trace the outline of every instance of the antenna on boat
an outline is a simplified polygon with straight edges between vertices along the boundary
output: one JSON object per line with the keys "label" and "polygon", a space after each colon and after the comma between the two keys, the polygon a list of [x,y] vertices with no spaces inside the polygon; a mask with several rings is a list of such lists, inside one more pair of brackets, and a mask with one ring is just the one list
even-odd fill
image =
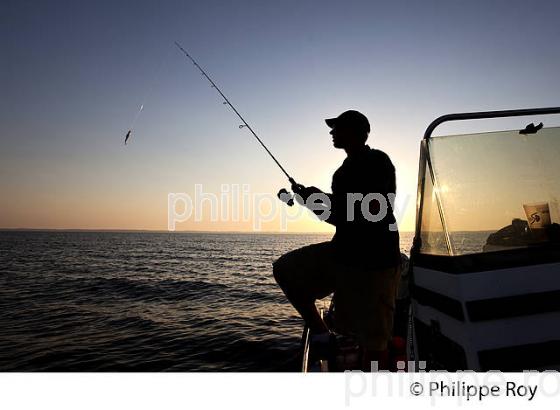
{"label": "antenna on boat", "polygon": [[223,104],[228,105],[241,120],[244,123],[238,126],[240,129],[245,127],[249,130],[278,166],[287,178],[292,185],[296,184],[295,180],[290,176],[284,168],[266,146],[250,126],[231,103],[229,100],[217,86],[214,82],[187,51],[175,40],[175,45],[185,54],[200,71],[205,78],[209,81],[213,88],[215,88],[224,100]]}

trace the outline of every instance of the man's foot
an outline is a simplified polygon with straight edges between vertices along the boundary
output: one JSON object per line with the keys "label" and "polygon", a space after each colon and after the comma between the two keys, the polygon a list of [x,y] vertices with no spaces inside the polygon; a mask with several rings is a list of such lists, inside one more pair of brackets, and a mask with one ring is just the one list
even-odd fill
{"label": "man's foot", "polygon": [[310,335],[310,361],[326,360],[331,359],[334,355],[336,348],[336,337],[334,333],[328,332],[324,332],[322,333],[315,333]]}

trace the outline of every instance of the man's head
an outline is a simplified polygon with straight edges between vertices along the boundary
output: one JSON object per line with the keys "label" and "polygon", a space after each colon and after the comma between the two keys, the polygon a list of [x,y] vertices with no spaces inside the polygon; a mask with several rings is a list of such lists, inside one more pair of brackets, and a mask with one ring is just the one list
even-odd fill
{"label": "man's head", "polygon": [[364,145],[368,137],[370,130],[370,125],[366,116],[359,112],[354,110],[349,110],[344,112],[335,118],[326,119],[325,122],[331,129],[330,133],[333,138],[333,144],[335,148],[347,149]]}

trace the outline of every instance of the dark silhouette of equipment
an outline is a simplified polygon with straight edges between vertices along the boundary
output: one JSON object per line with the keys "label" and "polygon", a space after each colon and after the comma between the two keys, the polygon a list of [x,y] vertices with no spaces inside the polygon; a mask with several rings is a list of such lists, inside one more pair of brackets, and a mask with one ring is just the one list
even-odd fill
{"label": "dark silhouette of equipment", "polygon": [[532,123],[528,124],[525,129],[519,131],[519,134],[527,135],[528,134],[536,134],[539,130],[543,128],[543,123],[541,122],[536,126]]}

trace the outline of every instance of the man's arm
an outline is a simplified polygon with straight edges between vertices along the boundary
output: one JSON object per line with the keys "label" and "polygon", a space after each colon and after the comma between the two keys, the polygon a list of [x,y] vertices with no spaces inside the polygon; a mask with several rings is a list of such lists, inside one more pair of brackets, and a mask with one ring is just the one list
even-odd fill
{"label": "man's arm", "polygon": [[[293,192],[297,195],[296,199],[298,203],[308,208],[318,216],[320,220],[324,221],[333,225],[335,225],[335,207],[333,201],[333,195],[331,194],[325,193],[319,189],[313,186],[307,187],[299,184],[292,185]],[[325,212],[328,212],[328,217],[325,217]],[[310,199],[311,195],[315,194],[315,196]]]}

